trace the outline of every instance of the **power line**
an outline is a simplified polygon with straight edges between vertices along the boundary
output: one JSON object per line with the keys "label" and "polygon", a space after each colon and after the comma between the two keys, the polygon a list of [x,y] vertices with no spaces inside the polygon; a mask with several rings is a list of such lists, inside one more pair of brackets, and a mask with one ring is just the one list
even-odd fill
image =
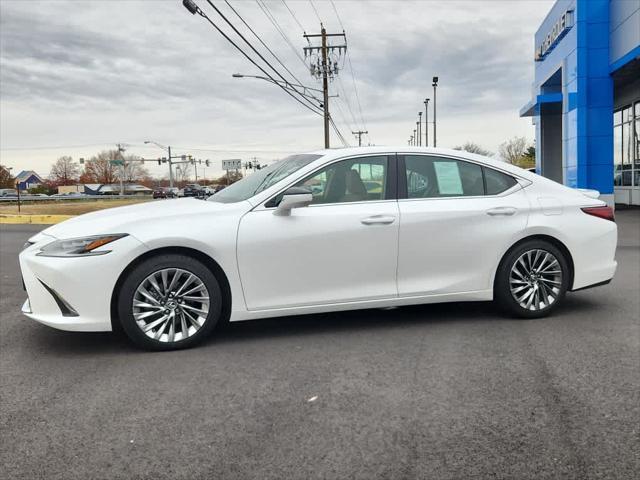
{"label": "power line", "polygon": [[309,0],[309,2],[311,5],[319,22],[322,23],[322,21],[314,4],[312,0]]}
{"label": "power line", "polygon": [[287,89],[281,85],[263,68],[255,61],[240,47],[219,27],[198,7],[195,13],[197,13],[207,20],[214,28],[248,60],[285,92],[306,108],[314,113],[321,115],[318,111],[310,107]]}
{"label": "power line", "polygon": [[305,29],[300,22],[294,13],[288,5],[285,0],[281,0],[283,4],[289,12],[294,20],[298,25],[304,34],[305,33],[306,33]]}
{"label": "power line", "polygon": [[340,91],[341,90],[344,96],[343,101],[347,107],[348,110],[355,125],[359,126],[359,124],[348,100],[348,96],[344,87],[341,77],[338,76],[338,84],[336,84],[340,87],[335,88]]}
{"label": "power line", "polygon": [[247,23],[231,4],[228,0],[225,0],[225,2],[229,7],[258,40],[265,48],[276,60],[292,77],[298,84],[302,85],[302,83],[276,55],[265,43],[255,31]]}
{"label": "power line", "polygon": [[337,18],[340,25],[344,32],[345,29],[340,17],[340,16],[336,7],[333,0],[330,0],[330,2],[332,6]]}
{"label": "power line", "polygon": [[332,117],[330,115],[329,119],[330,123],[336,134],[342,143],[344,147],[349,147],[350,145],[341,132],[335,123]]}
{"label": "power line", "polygon": [[[355,74],[353,68],[349,51],[347,51],[346,55],[352,80],[357,103],[361,121],[363,126],[365,130],[368,130],[363,116],[361,104],[357,87],[355,79]],[[340,25],[344,32],[345,29],[337,8],[333,0],[330,0],[330,2]]]}
{"label": "power line", "polygon": [[[317,105],[313,104],[306,96],[297,90],[294,86],[290,84],[282,74],[267,61],[264,57],[242,34],[212,2],[211,0],[206,0],[209,4],[218,14],[233,30],[251,49],[265,64],[288,85],[290,89],[294,91],[302,97],[307,104],[311,105],[312,108],[318,108]],[[281,86],[286,91],[294,98],[292,94],[288,90]],[[262,69],[261,70],[266,74],[266,70]],[[276,81],[267,74],[274,82]],[[256,66],[258,65],[254,62],[253,62]]]}
{"label": "power line", "polygon": [[271,12],[266,4],[260,0],[256,0],[256,2],[259,7],[281,36],[285,42],[292,50],[296,56],[302,63],[306,68],[307,66],[305,61],[301,54],[300,54],[286,34],[284,32]]}

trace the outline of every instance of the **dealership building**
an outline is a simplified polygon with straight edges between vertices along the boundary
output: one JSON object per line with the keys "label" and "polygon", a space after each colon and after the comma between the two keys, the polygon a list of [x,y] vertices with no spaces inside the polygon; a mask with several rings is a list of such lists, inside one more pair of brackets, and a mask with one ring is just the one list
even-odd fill
{"label": "dealership building", "polygon": [[520,115],[532,117],[536,130],[536,168],[538,173],[572,187],[597,189],[608,203],[640,205],[640,0],[558,0],[552,8],[535,34],[535,74],[531,101],[520,110]]}

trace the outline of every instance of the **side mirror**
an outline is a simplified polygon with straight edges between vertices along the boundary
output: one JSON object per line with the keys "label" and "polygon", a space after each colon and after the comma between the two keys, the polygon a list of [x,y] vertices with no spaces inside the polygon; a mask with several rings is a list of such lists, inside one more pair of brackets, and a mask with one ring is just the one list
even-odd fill
{"label": "side mirror", "polygon": [[293,208],[298,208],[305,207],[312,203],[313,197],[310,189],[303,187],[291,187],[285,191],[281,200],[274,211],[274,215],[288,216]]}

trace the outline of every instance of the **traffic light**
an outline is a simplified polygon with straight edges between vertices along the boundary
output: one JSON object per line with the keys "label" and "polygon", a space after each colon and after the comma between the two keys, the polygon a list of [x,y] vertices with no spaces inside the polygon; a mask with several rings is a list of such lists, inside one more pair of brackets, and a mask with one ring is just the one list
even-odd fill
{"label": "traffic light", "polygon": [[162,161],[161,158],[158,158],[157,161],[158,165],[161,165]]}
{"label": "traffic light", "polygon": [[207,159],[205,162],[205,164],[208,168],[210,165],[210,160]]}

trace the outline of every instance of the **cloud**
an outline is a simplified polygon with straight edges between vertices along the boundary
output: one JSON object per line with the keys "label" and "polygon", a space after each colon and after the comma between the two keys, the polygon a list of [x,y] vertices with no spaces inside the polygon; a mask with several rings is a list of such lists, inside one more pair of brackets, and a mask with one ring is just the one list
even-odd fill
{"label": "cloud", "polygon": [[[140,143],[146,137],[187,145],[209,145],[221,149],[248,148],[279,150],[319,147],[321,137],[321,119],[308,112],[274,86],[254,79],[231,79],[231,73],[262,74],[200,17],[189,15],[179,1],[78,1],[27,2],[4,0],[0,4],[0,136],[3,146],[35,146],[127,141]],[[499,134],[492,127],[479,142],[494,150],[500,138],[531,131],[525,122],[514,124],[519,107],[527,100],[532,78],[533,34],[552,2],[405,1],[338,1],[339,20],[329,2],[315,1],[316,6],[329,32],[340,32],[344,25],[364,120],[360,116],[348,62],[330,88],[342,98],[329,102],[343,134],[351,139],[349,128],[368,128],[375,143],[405,143],[425,96],[432,97],[431,76],[439,75],[438,110],[443,140],[451,144],[463,143],[489,123],[502,125]],[[230,2],[265,42],[305,85],[320,87],[297,57],[305,43],[298,22],[310,33],[319,30],[318,20],[307,2],[287,1],[295,19],[280,1],[266,1],[267,7],[296,50],[291,49],[255,2]],[[44,164],[56,151],[18,156],[4,149],[3,160]],[[243,24],[222,1],[214,1],[239,28]],[[224,23],[203,0],[195,0],[221,27]],[[257,48],[260,43],[244,26],[240,29]]]}

